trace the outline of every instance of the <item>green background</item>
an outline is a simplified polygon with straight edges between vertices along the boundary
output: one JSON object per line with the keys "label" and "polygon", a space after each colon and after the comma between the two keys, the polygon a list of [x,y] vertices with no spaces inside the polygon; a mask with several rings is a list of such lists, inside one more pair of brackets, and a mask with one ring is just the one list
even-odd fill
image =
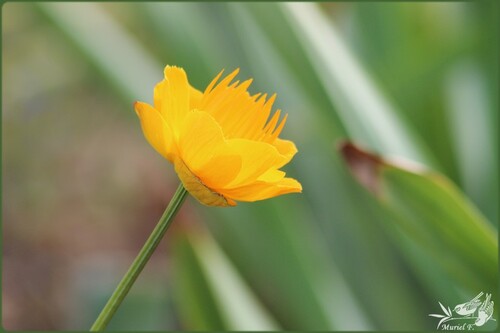
{"label": "green background", "polygon": [[[483,291],[497,300],[498,280],[497,246],[498,206],[498,4],[485,1],[430,3],[318,3],[8,3],[2,5],[2,326],[9,330],[87,330],[163,212],[179,181],[171,165],[155,152],[145,140],[131,103],[137,100],[152,102],[153,85],[161,79],[165,64],[183,66],[192,85],[202,90],[221,69],[241,68],[239,79],[254,78],[250,92],[278,93],[275,106],[290,114],[282,136],[295,142],[300,152],[284,170],[303,184],[303,192],[254,203],[241,203],[235,208],[206,208],[190,197],[108,328],[118,330],[239,330],[273,329],[296,330],[435,330],[438,320],[427,315],[442,312],[438,302],[452,308]],[[448,178],[450,183],[433,174],[418,175],[389,168],[379,175],[383,193],[375,197],[352,177],[336,146],[347,138],[380,155],[411,159]]]}

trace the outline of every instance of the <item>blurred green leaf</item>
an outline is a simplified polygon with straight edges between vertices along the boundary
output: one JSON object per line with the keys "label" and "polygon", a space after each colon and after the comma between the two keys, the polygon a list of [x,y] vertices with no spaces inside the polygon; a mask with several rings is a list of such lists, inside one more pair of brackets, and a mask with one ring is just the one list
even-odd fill
{"label": "blurred green leaf", "polygon": [[338,105],[337,110],[342,121],[353,138],[372,147],[377,150],[411,158],[424,163],[431,163],[431,158],[424,153],[424,149],[410,127],[406,126],[385,96],[383,96],[373,81],[344,43],[339,36],[335,28],[326,18],[315,4],[307,3],[283,3],[291,21],[306,51],[319,79],[327,89],[332,105]]}
{"label": "blurred green leaf", "polygon": [[[127,33],[125,29],[108,14],[97,4],[91,3],[66,3],[46,2],[37,4],[38,8],[63,32],[67,35],[74,44],[90,61],[112,84],[120,95],[131,104],[135,100],[152,101],[152,93],[151,89],[162,77],[162,65],[152,58],[144,49],[137,40]],[[111,42],[113,47],[106,47]]]}
{"label": "blurred green leaf", "polygon": [[463,190],[468,196],[489,218],[490,222],[497,226],[498,210],[498,186],[491,186],[498,183],[498,166],[498,149],[495,138],[494,122],[491,112],[493,106],[488,103],[487,91],[484,76],[477,63],[469,59],[468,61],[458,62],[451,69],[445,81],[445,97],[449,106],[447,109],[449,122],[457,159],[457,163],[460,173],[460,180]]}
{"label": "blurred green leaf", "polygon": [[[250,287],[243,281],[229,260],[211,237],[207,231],[191,230],[189,234],[178,235],[183,239],[176,241],[180,247],[176,262],[175,268],[179,270],[180,274],[172,283],[178,287],[178,301],[184,311],[180,314],[185,318],[185,328],[199,330],[277,330],[278,326],[253,294]],[[193,295],[185,300],[186,295]],[[213,321],[214,317],[220,320]]]}
{"label": "blurred green leaf", "polygon": [[364,151],[350,143],[346,143],[340,149],[350,169],[361,184],[372,192],[382,204],[398,216],[398,228],[408,240],[415,243],[418,249],[422,250],[428,254],[428,260],[436,261],[435,267],[442,267],[450,278],[461,282],[462,289],[474,293],[478,290],[495,290],[498,281],[497,260],[498,246],[494,230],[481,214],[451,182],[443,176],[407,162],[391,162]]}
{"label": "blurred green leaf", "polygon": [[313,328],[320,330],[347,328],[367,329],[371,325],[358,301],[354,296],[349,283],[345,281],[330,257],[328,250],[322,242],[317,230],[309,223],[314,218],[307,211],[299,197],[295,199],[279,200],[273,205],[264,203],[240,204],[238,210],[219,210],[210,212],[214,218],[210,225],[224,249],[229,253],[247,281],[255,288],[259,296],[283,327],[291,329]]}
{"label": "blurred green leaf", "polygon": [[224,321],[215,301],[215,297],[201,268],[194,250],[186,237],[182,234],[181,237],[172,237],[173,243],[171,246],[173,253],[172,272],[171,289],[174,293],[174,298],[176,305],[176,311],[183,329],[190,330],[221,330],[226,328]]}

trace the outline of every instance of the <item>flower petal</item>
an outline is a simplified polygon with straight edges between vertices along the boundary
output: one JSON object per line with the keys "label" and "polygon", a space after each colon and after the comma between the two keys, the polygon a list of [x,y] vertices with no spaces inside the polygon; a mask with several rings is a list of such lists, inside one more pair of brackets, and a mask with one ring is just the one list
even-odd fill
{"label": "flower petal", "polygon": [[[162,104],[163,99],[164,101],[164,90],[166,87],[167,82],[165,79],[156,84],[154,91],[154,106],[157,110],[161,110]],[[191,110],[195,109],[199,109],[200,104],[203,97],[203,93],[190,85],[189,94],[189,109]]]}
{"label": "flower petal", "polygon": [[241,83],[238,81],[231,83],[237,74],[239,70],[237,69],[217,83],[221,76],[222,72],[212,81],[205,91],[200,105],[200,109],[211,114],[222,127],[226,138],[242,138],[258,140],[265,135],[263,130],[272,108],[272,105],[275,99],[275,95],[268,99],[266,95],[257,94],[252,96],[247,91],[252,82],[251,78]]}
{"label": "flower petal", "polygon": [[241,158],[234,149],[230,147],[225,139],[221,128],[217,123],[208,113],[196,110],[189,112],[183,124],[181,135],[179,139],[179,145],[182,159],[189,169],[207,186],[211,188],[218,188],[223,187],[237,176],[241,168],[242,162]]}
{"label": "flower petal", "polygon": [[203,97],[203,93],[195,88],[191,86],[190,87],[190,98],[189,109],[191,110],[195,109],[199,109],[200,104]]}
{"label": "flower petal", "polygon": [[160,110],[161,110],[162,106],[163,94],[163,92],[165,88],[165,84],[166,84],[165,80],[163,80],[161,81],[155,85],[154,90],[153,96],[154,104],[153,104],[155,109]]}
{"label": "flower petal", "polygon": [[285,164],[289,162],[297,152],[298,151],[295,145],[292,141],[276,138],[273,143],[273,146],[278,150],[281,155],[285,156],[287,160]]}
{"label": "flower petal", "polygon": [[173,162],[173,157],[176,153],[176,149],[171,130],[170,129],[159,112],[147,103],[139,102],[135,102],[134,107],[136,112],[140,119],[142,128],[144,135],[153,148],[164,157],[172,162]]}
{"label": "flower petal", "polygon": [[191,88],[188,82],[186,74],[183,69],[176,67],[166,66],[164,71],[165,79],[156,85],[154,93],[154,98],[155,106],[160,112],[163,117],[172,130],[175,137],[177,138],[179,134],[179,130],[184,118],[190,109],[190,92]]}
{"label": "flower petal", "polygon": [[285,177],[286,173],[284,171],[278,170],[270,170],[263,174],[264,175],[259,176],[257,180],[260,181],[268,182],[273,183],[277,182],[281,180]]}
{"label": "flower petal", "polygon": [[178,141],[182,159],[191,170],[198,170],[204,166],[212,157],[216,149],[220,146],[225,144],[223,133],[220,127],[210,115],[205,112],[196,110],[192,110],[187,115],[182,125],[180,136]]}
{"label": "flower petal", "polygon": [[235,206],[236,204],[232,199],[227,200],[222,194],[215,192],[209,188],[203,183],[200,180],[196,175],[194,175],[180,158],[176,158],[174,162],[175,169],[185,188],[189,193],[201,203],[210,206],[218,206],[222,207],[229,206]]}
{"label": "flower petal", "polygon": [[286,163],[286,158],[278,152],[278,150],[273,146],[263,142],[253,141],[246,139],[232,139],[227,141],[229,146],[241,156],[242,162],[241,169],[238,175],[227,187],[232,188],[244,185],[254,181],[259,177],[270,170],[277,169]]}
{"label": "flower petal", "polygon": [[276,196],[289,193],[297,193],[302,191],[302,187],[299,182],[292,178],[285,178],[276,183],[270,183],[262,181],[257,181],[247,185],[230,189],[224,189],[221,193],[227,198],[239,201],[246,201],[250,202],[267,199]]}
{"label": "flower petal", "polygon": [[242,161],[240,156],[232,153],[232,150],[228,148],[227,149],[219,148],[212,158],[199,170],[195,171],[195,172],[205,185],[213,189],[223,188],[237,176],[241,168]]}

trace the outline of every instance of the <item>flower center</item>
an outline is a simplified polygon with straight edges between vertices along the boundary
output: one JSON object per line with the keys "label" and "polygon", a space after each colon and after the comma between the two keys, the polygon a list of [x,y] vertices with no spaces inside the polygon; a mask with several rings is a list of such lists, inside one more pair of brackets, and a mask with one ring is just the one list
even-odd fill
{"label": "flower center", "polygon": [[186,165],[181,158],[176,158],[174,162],[175,170],[182,182],[187,191],[200,202],[205,205],[210,206],[219,206],[221,207],[230,206],[230,202],[229,204],[228,201],[222,194],[215,192],[203,184],[201,180],[194,174],[191,171]]}

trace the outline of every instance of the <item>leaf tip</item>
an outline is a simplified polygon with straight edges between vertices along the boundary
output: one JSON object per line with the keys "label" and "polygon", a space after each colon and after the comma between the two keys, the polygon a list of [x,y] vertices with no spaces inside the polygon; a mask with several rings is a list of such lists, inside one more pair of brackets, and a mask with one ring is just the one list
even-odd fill
{"label": "leaf tip", "polygon": [[380,167],[386,164],[383,159],[376,155],[368,152],[360,148],[360,147],[349,141],[342,141],[337,144],[337,148],[347,164],[350,171],[358,182],[374,194],[378,194],[380,186]]}

